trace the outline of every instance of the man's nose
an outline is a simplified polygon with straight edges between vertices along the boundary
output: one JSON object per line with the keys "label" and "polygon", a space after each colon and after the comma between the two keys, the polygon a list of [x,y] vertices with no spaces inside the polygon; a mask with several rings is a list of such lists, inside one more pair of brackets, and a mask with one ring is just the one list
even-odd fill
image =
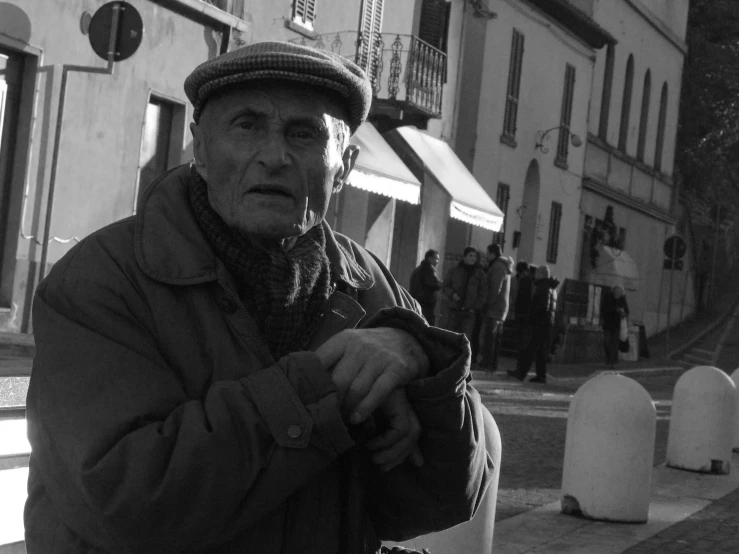
{"label": "man's nose", "polygon": [[279,170],[287,166],[291,163],[287,141],[284,135],[284,129],[272,129],[267,132],[258,155],[258,161],[271,171]]}

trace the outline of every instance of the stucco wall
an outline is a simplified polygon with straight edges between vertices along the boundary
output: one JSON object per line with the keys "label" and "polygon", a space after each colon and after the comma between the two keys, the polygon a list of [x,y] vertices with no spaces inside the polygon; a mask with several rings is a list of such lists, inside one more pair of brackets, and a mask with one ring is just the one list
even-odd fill
{"label": "stucco wall", "polygon": [[[607,142],[614,146],[618,143],[627,61],[631,54],[634,58],[634,72],[626,153],[636,158],[645,73],[651,71],[651,89],[645,147],[644,160],[650,167],[654,164],[661,91],[665,82],[668,88],[668,102],[661,170],[671,176],[673,168],[684,53],[662,34],[635,8],[630,0],[601,0],[595,6],[594,19],[619,41],[616,45],[607,138]],[[589,128],[591,133],[598,134],[607,50],[603,48],[597,55]],[[679,18],[687,17],[687,2],[662,0],[641,0],[658,14],[675,19],[674,26],[682,25],[684,38],[685,20]]]}
{"label": "stucco wall", "polygon": [[[480,52],[484,57],[479,111],[474,148],[474,174],[492,198],[496,198],[498,183],[507,183],[510,187],[505,253],[517,259],[518,251],[511,248],[514,231],[537,234],[533,258],[527,261],[537,264],[545,264],[552,200],[563,205],[557,262],[551,265],[554,273],[561,277],[575,276],[577,263],[578,209],[585,147],[576,148],[570,145],[567,170],[554,166],[559,132],[553,130],[545,144],[548,154],[535,149],[538,131],[559,126],[566,64],[574,65],[576,72],[571,127],[572,132],[584,138],[587,131],[588,104],[591,90],[593,51],[540,13],[519,2],[500,0],[488,4],[498,14],[498,18],[489,22],[484,45]],[[511,48],[512,34],[514,27],[525,35],[515,148],[501,142]],[[524,182],[531,160],[537,160],[540,170],[540,194],[536,229],[522,229],[517,210],[523,203]],[[464,103],[466,94],[474,94],[474,90],[465,89],[463,84],[460,101]],[[457,134],[462,135],[466,130],[460,127]],[[474,56],[477,52],[470,50],[467,55]]]}

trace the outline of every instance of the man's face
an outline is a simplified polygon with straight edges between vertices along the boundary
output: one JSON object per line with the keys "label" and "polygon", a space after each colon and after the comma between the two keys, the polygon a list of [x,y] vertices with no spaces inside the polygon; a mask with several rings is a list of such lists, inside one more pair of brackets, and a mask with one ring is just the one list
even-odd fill
{"label": "man's face", "polygon": [[489,263],[491,263],[497,259],[498,257],[495,253],[491,252],[487,252],[486,256]]}
{"label": "man's face", "polygon": [[469,252],[468,254],[464,256],[464,263],[468,265],[473,265],[476,263],[477,259],[477,253],[475,252]]}
{"label": "man's face", "polygon": [[320,89],[272,81],[262,81],[253,85],[228,89],[208,101],[198,124],[191,124],[196,168],[208,185],[208,198],[211,205],[229,227],[264,240],[279,240],[304,234],[324,218],[332,194],[339,191],[354,165],[359,149],[351,144],[344,148],[338,135],[339,120],[347,117],[339,100]]}
{"label": "man's face", "polygon": [[440,256],[437,252],[437,254],[434,254],[428,258],[429,263],[434,267],[437,267],[440,260]]}

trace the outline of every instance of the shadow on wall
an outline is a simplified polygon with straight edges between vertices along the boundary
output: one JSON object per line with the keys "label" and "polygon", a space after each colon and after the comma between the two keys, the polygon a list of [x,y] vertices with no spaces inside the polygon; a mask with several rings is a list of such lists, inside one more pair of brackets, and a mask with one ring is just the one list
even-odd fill
{"label": "shadow on wall", "polygon": [[24,11],[16,5],[6,2],[0,2],[0,34],[8,36],[25,43],[29,42],[31,35],[31,24],[30,20]]}

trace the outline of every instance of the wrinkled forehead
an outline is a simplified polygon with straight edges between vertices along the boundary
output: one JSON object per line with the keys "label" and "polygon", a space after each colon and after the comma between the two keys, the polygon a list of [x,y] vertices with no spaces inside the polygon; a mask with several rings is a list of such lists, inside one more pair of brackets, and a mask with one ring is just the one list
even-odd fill
{"label": "wrinkled forehead", "polygon": [[225,115],[245,109],[281,120],[287,120],[295,118],[319,118],[325,120],[331,118],[348,122],[348,112],[345,99],[337,92],[312,85],[275,80],[263,80],[261,81],[252,81],[222,88],[208,99],[203,111],[203,116],[217,114]]}

